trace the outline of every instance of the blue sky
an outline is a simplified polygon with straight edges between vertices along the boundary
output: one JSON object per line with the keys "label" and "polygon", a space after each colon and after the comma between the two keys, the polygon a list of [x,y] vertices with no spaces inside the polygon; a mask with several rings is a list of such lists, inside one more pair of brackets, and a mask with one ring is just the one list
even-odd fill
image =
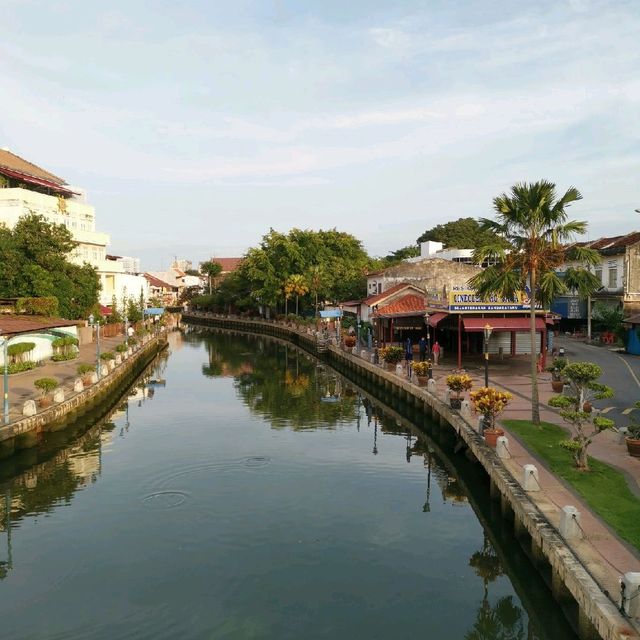
{"label": "blue sky", "polygon": [[355,234],[375,256],[411,243],[427,228],[461,216],[490,216],[492,198],[521,180],[551,179],[562,189],[575,185],[585,198],[570,209],[572,217],[589,221],[591,238],[640,228],[640,160],[640,1],[557,0],[552,2],[477,0],[266,2],[165,1],[0,0],[0,72],[3,88],[0,103],[0,144],[88,190],[101,229],[112,234],[111,252],[142,257],[144,269],[166,267],[174,254],[200,261],[206,257],[239,255],[271,228],[336,228]]}

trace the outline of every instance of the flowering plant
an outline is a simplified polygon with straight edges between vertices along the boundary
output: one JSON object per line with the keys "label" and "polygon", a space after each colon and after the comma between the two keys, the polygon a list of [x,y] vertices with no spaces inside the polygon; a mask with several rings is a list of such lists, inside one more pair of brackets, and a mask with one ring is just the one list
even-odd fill
{"label": "flowering plant", "polygon": [[472,378],[466,374],[452,374],[446,377],[446,381],[447,387],[452,391],[456,393],[458,398],[460,397],[460,393],[464,391],[472,389],[473,383]]}
{"label": "flowering plant", "polygon": [[404,353],[402,347],[396,346],[387,346],[389,347],[384,347],[379,350],[379,354],[382,359],[387,363],[392,364],[396,364],[402,360]]}
{"label": "flowering plant", "polygon": [[503,392],[491,387],[483,387],[471,393],[470,397],[475,406],[476,410],[483,415],[489,428],[493,429],[495,425],[495,419],[506,407],[512,398],[511,394],[507,392]]}

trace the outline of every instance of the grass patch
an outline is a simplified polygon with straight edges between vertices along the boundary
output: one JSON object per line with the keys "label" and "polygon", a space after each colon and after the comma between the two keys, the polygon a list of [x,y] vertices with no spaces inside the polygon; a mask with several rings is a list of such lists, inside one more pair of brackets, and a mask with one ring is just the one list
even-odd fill
{"label": "grass patch", "polygon": [[559,447],[559,442],[567,438],[566,431],[557,425],[543,422],[540,429],[533,426],[529,420],[503,420],[504,425],[519,437],[530,450],[538,455],[555,474],[570,484],[589,506],[596,513],[623,539],[640,549],[640,501],[630,490],[623,474],[610,466],[589,456],[590,472],[586,473],[577,470],[574,466],[570,454]]}

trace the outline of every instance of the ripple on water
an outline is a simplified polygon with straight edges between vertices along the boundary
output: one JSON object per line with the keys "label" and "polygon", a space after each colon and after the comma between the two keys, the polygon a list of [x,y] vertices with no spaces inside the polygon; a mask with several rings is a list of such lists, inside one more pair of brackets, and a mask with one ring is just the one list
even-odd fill
{"label": "ripple on water", "polygon": [[144,506],[156,510],[164,510],[178,507],[188,500],[189,494],[185,492],[176,490],[166,490],[164,491],[157,491],[144,497],[142,500]]}

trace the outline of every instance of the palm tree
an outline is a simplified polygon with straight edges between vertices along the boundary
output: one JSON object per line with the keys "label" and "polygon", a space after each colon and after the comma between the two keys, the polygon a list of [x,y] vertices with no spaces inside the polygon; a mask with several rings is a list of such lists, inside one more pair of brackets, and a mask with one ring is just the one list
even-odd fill
{"label": "palm tree", "polygon": [[[556,197],[555,184],[544,180],[533,183],[520,183],[513,186],[509,195],[504,193],[493,200],[496,220],[480,219],[482,229],[492,231],[509,243],[506,249],[497,243],[477,249],[473,255],[477,263],[495,262],[468,282],[482,296],[497,294],[510,298],[528,288],[530,292],[530,315],[532,402],[532,423],[540,425],[537,373],[537,352],[535,315],[537,306],[549,304],[558,295],[577,288],[583,293],[597,289],[596,278],[587,268],[601,261],[597,251],[574,244],[566,244],[577,234],[585,233],[587,222],[568,220],[567,206],[583,198],[577,189],[570,187],[560,198]],[[572,268],[568,283],[555,271],[563,265],[574,261],[578,266]]]}
{"label": "palm tree", "polygon": [[209,294],[213,293],[212,292],[212,278],[214,278],[220,274],[222,270],[222,266],[220,263],[214,261],[210,261],[202,263],[201,268],[201,272],[208,276],[208,282]]}
{"label": "palm tree", "polygon": [[298,306],[299,296],[308,293],[309,288],[303,275],[299,274],[293,274],[287,278],[285,285],[285,297],[287,300],[289,295],[296,295],[296,315],[298,315]]}

